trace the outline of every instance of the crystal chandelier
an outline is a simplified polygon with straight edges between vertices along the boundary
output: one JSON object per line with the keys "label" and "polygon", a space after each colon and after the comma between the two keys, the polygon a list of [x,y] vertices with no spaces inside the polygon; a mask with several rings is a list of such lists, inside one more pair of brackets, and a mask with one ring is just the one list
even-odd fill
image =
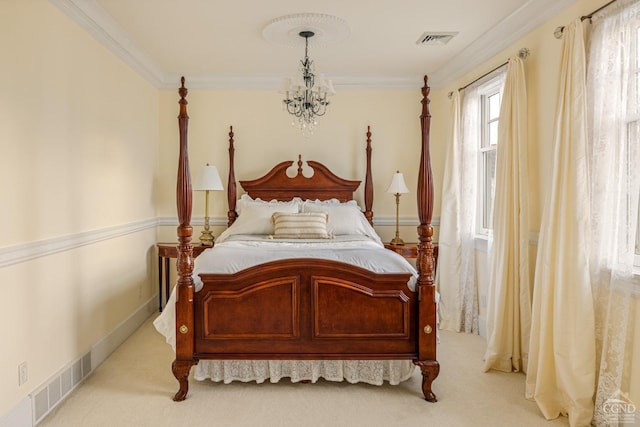
{"label": "crystal chandelier", "polygon": [[300,75],[297,79],[287,78],[283,80],[282,93],[286,94],[283,100],[283,105],[287,112],[294,116],[291,124],[298,127],[306,136],[312,134],[317,121],[317,117],[322,116],[326,113],[326,109],[330,102],[327,97],[335,94],[331,80],[325,80],[323,73],[316,76],[313,61],[308,58],[308,48],[309,38],[314,36],[314,32],[306,30],[300,32],[299,36],[305,38],[305,55],[304,59],[300,61]]}

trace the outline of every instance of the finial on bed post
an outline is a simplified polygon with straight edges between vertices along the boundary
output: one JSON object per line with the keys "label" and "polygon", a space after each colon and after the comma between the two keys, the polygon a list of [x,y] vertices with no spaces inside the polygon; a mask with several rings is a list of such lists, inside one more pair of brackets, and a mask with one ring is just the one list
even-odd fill
{"label": "finial on bed post", "polygon": [[229,138],[229,170],[227,190],[228,204],[229,208],[228,213],[228,226],[231,226],[235,221],[237,217],[236,204],[237,193],[234,166],[234,156],[235,152],[234,145],[234,136],[233,127],[230,125]]}
{"label": "finial on bed post", "polygon": [[367,137],[366,156],[367,160],[366,165],[365,186],[364,191],[365,211],[364,214],[367,219],[372,226],[373,224],[373,213],[372,209],[373,201],[373,183],[371,169],[371,159],[372,155],[371,140],[371,135],[370,126],[368,126],[366,135]]}
{"label": "finial on bed post", "polygon": [[193,229],[190,223],[192,211],[192,190],[189,166],[187,134],[189,118],[187,112],[187,103],[186,98],[188,91],[184,84],[186,79],[182,77],[179,91],[180,99],[180,111],[178,116],[180,141],[177,183],[177,206],[179,225],[177,229],[178,243],[177,267],[176,304],[176,326],[176,357],[172,366],[173,373],[180,385],[180,389],[174,396],[175,401],[185,400],[188,389],[188,377],[190,369],[196,362],[193,358],[193,330],[194,322],[193,301],[194,283],[192,278],[193,266],[193,249],[192,242]]}
{"label": "finial on bed post", "polygon": [[432,218],[434,191],[430,155],[430,125],[431,117],[429,109],[429,93],[428,78],[425,74],[422,91],[422,113],[420,117],[422,134],[421,143],[421,152],[417,192],[418,212],[420,224],[418,228],[418,236],[419,240],[417,264],[418,276],[417,286],[419,306],[418,326],[418,359],[413,362],[420,367],[423,378],[422,383],[422,389],[426,400],[433,402],[437,401],[436,397],[432,390],[432,383],[439,373],[439,364],[436,358],[437,333],[436,308],[436,295],[434,283],[434,248],[432,240],[433,228],[431,224]]}

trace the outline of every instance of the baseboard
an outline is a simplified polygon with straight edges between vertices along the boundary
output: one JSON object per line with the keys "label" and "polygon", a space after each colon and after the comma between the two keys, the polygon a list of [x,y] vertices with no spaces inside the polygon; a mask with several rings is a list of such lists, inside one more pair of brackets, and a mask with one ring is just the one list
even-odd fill
{"label": "baseboard", "polygon": [[157,302],[159,296],[156,294],[150,299],[127,319],[121,323],[109,334],[92,346],[91,353],[91,366],[96,367],[105,361],[108,357],[114,351],[146,321],[152,314],[158,310]]}
{"label": "baseboard", "polygon": [[132,334],[157,310],[157,293],[147,301],[131,315],[117,326],[106,336],[96,343],[81,357],[69,363],[35,390],[7,414],[0,419],[0,427],[32,427],[38,424],[74,390]]}

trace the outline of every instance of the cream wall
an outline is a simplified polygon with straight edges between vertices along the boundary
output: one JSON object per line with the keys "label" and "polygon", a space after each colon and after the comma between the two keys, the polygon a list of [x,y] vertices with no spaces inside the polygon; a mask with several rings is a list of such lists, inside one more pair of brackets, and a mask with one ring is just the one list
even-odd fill
{"label": "cream wall", "polygon": [[[66,365],[82,356],[94,345],[146,303],[155,293],[152,250],[156,237],[155,181],[158,162],[158,90],[145,81],[46,0],[10,0],[2,2],[0,17],[0,49],[2,53],[0,111],[0,193],[3,207],[0,211],[0,255],[24,254],[0,268],[0,343],[0,418]],[[27,260],[29,251],[36,252],[46,245],[58,245],[63,251]],[[18,364],[27,361],[29,381],[18,387]],[[146,223],[134,232],[124,231],[128,224]],[[90,244],[70,249],[85,236]],[[99,232],[106,232],[106,241],[97,237]]]}
{"label": "cream wall", "polygon": [[[443,88],[441,94],[447,93],[465,85],[517,54],[520,48],[527,47],[530,51],[530,55],[525,61],[528,101],[528,143],[529,191],[531,244],[530,248],[531,266],[530,270],[532,287],[537,247],[537,236],[539,231],[544,203],[544,195],[550,184],[552,165],[550,158],[552,151],[553,133],[562,41],[554,38],[553,33],[556,27],[565,25],[607,3],[603,0],[579,0],[572,6],[534,30],[479,67]],[[486,300],[489,270],[487,263],[486,250],[478,250],[476,256],[481,317],[486,313]],[[636,361],[632,374],[631,384],[640,385],[640,353],[638,344],[640,325],[637,325],[631,359]],[[445,109],[437,132],[446,131],[451,124]],[[640,389],[635,385],[631,391],[631,400],[637,404],[640,400]],[[436,139],[446,138],[446,133],[434,135]],[[446,108],[439,104],[438,110]],[[479,248],[486,246],[479,242]],[[637,304],[640,311],[640,297]],[[436,194],[437,200],[441,196]]]}
{"label": "cream wall", "polygon": [[[332,99],[328,114],[320,119],[314,135],[306,139],[291,124],[291,117],[281,109],[281,96],[273,91],[215,91],[191,90],[188,95],[190,160],[192,175],[196,175],[201,165],[208,163],[217,165],[226,188],[228,169],[228,127],[233,124],[235,145],[235,171],[237,180],[258,178],[282,160],[296,160],[300,153],[303,159],[315,160],[325,164],[338,175],[345,178],[365,181],[367,125],[371,125],[372,139],[372,166],[374,186],[374,212],[376,217],[385,218],[393,223],[395,216],[395,197],[385,192],[395,170],[403,171],[410,193],[401,197],[400,217],[408,222],[417,224],[416,188],[421,139],[420,120],[422,96],[420,90],[422,81],[417,81],[415,90],[341,91]],[[160,161],[161,167],[160,188],[165,189],[158,196],[158,212],[161,217],[175,217],[175,186],[178,151],[178,98],[177,90],[161,92],[160,113],[161,138]],[[211,193],[210,216],[226,221],[228,205],[225,191]],[[194,192],[194,220],[201,224],[204,213],[204,194]],[[417,241],[415,225],[402,226],[401,235],[407,241]],[[393,225],[376,227],[386,241],[394,236],[395,229]],[[167,240],[175,239],[175,227],[162,227],[161,236]],[[442,141],[434,141],[434,157],[441,157]],[[364,205],[363,184],[356,194],[356,199]],[[434,164],[434,175],[441,174],[441,161]],[[197,238],[202,227],[197,227],[193,236]],[[435,201],[435,211],[439,210],[439,201]],[[214,235],[223,229],[217,226]],[[239,195],[243,192],[238,183]]]}

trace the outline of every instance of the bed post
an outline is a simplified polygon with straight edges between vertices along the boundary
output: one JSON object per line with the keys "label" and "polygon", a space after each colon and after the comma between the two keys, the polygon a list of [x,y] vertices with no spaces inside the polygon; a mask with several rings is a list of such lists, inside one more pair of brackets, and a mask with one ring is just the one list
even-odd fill
{"label": "bed post", "polygon": [[365,187],[364,191],[365,209],[364,215],[372,226],[373,224],[373,213],[372,209],[373,201],[373,183],[371,169],[371,155],[372,151],[371,144],[371,136],[370,127],[369,125],[366,134],[367,138],[366,155],[367,160],[366,164]]}
{"label": "bed post", "polygon": [[178,278],[176,286],[176,358],[172,365],[172,370],[181,387],[174,397],[174,401],[183,401],[188,393],[188,379],[190,368],[198,362],[193,358],[194,334],[194,312],[193,301],[194,285],[192,277],[193,265],[193,247],[191,243],[193,233],[193,229],[190,224],[192,209],[192,190],[189,166],[187,138],[188,121],[186,96],[188,91],[184,84],[186,79],[182,77],[179,91],[180,99],[180,112],[178,117],[180,144],[177,185],[177,206],[179,225],[177,229],[178,242],[177,272]]}
{"label": "bed post", "polygon": [[234,166],[234,155],[235,151],[234,146],[234,138],[233,127],[230,125],[229,138],[229,169],[227,189],[228,205],[229,208],[228,213],[228,226],[231,226],[237,218],[236,205],[237,193]]}
{"label": "bed post", "polygon": [[422,134],[420,163],[418,180],[417,197],[419,221],[418,232],[419,241],[417,262],[418,276],[417,286],[419,303],[418,328],[418,359],[413,362],[421,368],[423,378],[422,385],[423,393],[426,400],[433,402],[437,401],[436,397],[431,388],[432,382],[439,374],[439,364],[436,358],[437,331],[436,314],[436,295],[434,283],[434,248],[432,240],[433,230],[431,223],[432,218],[434,194],[430,155],[430,125],[431,117],[429,109],[429,93],[428,78],[425,74],[422,92],[422,113],[420,117]]}

